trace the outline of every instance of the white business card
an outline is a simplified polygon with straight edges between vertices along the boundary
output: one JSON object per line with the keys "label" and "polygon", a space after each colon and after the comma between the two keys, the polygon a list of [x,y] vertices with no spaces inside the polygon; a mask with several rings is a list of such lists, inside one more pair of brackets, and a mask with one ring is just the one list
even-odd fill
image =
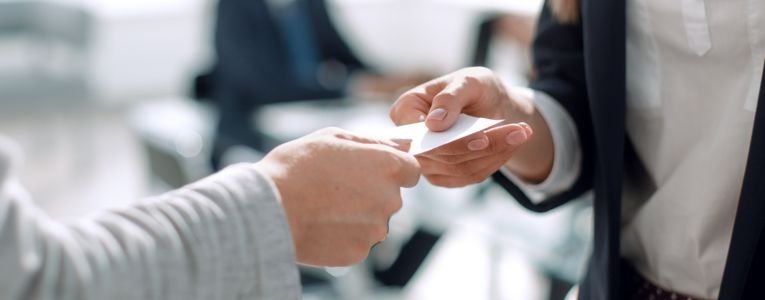
{"label": "white business card", "polygon": [[378,130],[363,132],[361,134],[377,138],[411,140],[411,146],[409,152],[414,155],[421,154],[468,136],[472,134],[489,128],[502,122],[504,120],[498,120],[475,117],[461,114],[454,125],[446,131],[438,132],[429,131],[424,122],[410,124],[402,126]]}

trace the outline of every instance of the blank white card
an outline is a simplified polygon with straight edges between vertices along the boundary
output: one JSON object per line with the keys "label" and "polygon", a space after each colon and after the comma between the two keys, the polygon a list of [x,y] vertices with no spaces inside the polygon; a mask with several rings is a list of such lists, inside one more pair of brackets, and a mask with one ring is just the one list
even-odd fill
{"label": "blank white card", "polygon": [[369,136],[377,138],[396,139],[403,139],[411,141],[411,147],[409,153],[414,155],[421,154],[468,136],[472,134],[489,128],[504,121],[475,117],[461,114],[454,125],[448,130],[441,132],[435,132],[431,131],[426,127],[424,122],[410,124],[402,126],[367,132],[365,134]]}

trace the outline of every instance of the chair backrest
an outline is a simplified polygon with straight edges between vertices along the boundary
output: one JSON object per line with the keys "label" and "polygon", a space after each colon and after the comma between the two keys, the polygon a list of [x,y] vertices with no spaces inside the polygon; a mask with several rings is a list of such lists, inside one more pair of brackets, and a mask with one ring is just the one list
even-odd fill
{"label": "chair backrest", "polygon": [[33,33],[48,41],[57,43],[81,50],[87,49],[91,40],[92,18],[88,12],[81,8],[70,5],[38,2],[31,10],[31,14],[32,24],[30,24]]}
{"label": "chair backrest", "polygon": [[4,82],[0,84],[0,88],[3,98],[26,99],[17,103],[37,103],[28,99],[62,98],[62,94],[74,99],[88,99],[89,95],[86,78],[83,74],[87,68],[91,37],[92,17],[81,7],[48,1],[26,0],[0,0],[0,47],[11,52],[0,52],[0,76],[4,77]]}
{"label": "chair backrest", "polygon": [[24,1],[0,1],[0,36],[8,34],[16,34],[20,32],[29,30],[30,28],[29,23],[31,14],[34,6],[32,2]]}
{"label": "chair backrest", "polygon": [[86,49],[90,40],[92,19],[86,11],[75,6],[56,3],[37,1],[0,1],[0,39],[4,35],[24,35],[40,41],[61,43],[71,47]]}
{"label": "chair backrest", "polygon": [[490,16],[487,16],[480,24],[478,28],[477,37],[474,45],[472,59],[469,64],[471,66],[487,66],[490,47],[495,33],[495,27],[499,17],[494,15]]}

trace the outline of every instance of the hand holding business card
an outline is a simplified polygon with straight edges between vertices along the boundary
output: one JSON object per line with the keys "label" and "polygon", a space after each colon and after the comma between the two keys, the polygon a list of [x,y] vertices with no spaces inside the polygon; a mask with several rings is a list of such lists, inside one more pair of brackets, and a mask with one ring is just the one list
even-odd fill
{"label": "hand holding business card", "polygon": [[411,141],[409,153],[416,155],[424,153],[440,147],[491,127],[504,121],[475,117],[462,114],[451,128],[445,131],[439,132],[435,132],[431,131],[426,127],[424,122],[405,125],[403,126],[391,128],[370,133],[373,136],[378,138],[407,140]]}
{"label": "hand holding business card", "polygon": [[411,144],[409,153],[417,156],[422,169],[422,174],[432,183],[438,186],[449,187],[459,187],[480,182],[486,179],[508,161],[519,147],[530,139],[533,133],[529,125],[522,123],[507,123],[502,120],[496,120],[474,117],[462,114],[457,119],[453,126],[443,132],[434,132],[429,130],[424,123],[416,123],[388,129],[369,132],[366,136],[384,139],[398,139],[409,140]]}

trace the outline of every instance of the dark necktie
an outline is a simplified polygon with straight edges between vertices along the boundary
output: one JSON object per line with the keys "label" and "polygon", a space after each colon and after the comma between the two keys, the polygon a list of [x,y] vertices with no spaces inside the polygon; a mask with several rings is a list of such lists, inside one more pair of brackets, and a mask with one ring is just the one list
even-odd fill
{"label": "dark necktie", "polygon": [[318,44],[312,31],[309,12],[306,1],[300,0],[291,0],[281,9],[278,18],[280,22],[287,50],[293,70],[301,83],[310,85],[316,82],[316,72],[320,59]]}

